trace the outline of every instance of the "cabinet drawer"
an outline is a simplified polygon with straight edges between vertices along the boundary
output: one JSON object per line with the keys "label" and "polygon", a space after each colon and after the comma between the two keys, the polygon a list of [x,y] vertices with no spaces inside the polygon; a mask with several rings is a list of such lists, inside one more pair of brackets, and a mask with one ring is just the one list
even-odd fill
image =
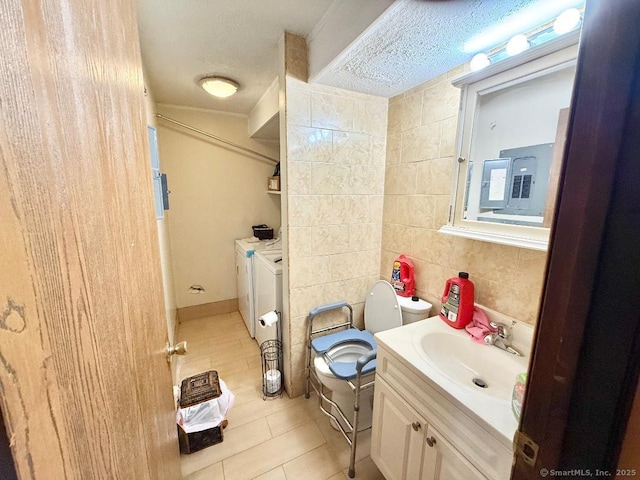
{"label": "cabinet drawer", "polygon": [[449,442],[454,445],[464,456],[469,461],[489,479],[501,480],[509,479],[513,455],[511,448],[496,438],[471,417],[431,384],[405,365],[396,357],[379,345],[378,349],[376,374],[381,377],[443,436]]}

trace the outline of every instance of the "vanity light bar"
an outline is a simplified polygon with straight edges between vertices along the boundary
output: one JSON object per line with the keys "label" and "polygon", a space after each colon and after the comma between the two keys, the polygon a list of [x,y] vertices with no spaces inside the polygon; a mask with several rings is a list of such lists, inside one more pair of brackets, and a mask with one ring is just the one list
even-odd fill
{"label": "vanity light bar", "polygon": [[474,56],[470,63],[470,67],[471,71],[478,71],[492,64],[494,64],[527,50],[532,47],[541,45],[552,40],[581,27],[583,17],[584,7],[579,8],[573,8],[566,10],[555,19],[542,25],[527,34],[518,34],[511,38],[507,43],[500,46],[487,53],[479,53]]}

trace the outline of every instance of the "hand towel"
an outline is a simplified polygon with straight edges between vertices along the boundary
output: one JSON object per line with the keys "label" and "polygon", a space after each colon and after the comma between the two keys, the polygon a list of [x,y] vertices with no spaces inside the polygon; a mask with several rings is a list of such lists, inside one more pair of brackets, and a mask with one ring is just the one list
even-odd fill
{"label": "hand towel", "polygon": [[478,343],[484,343],[485,336],[496,331],[490,327],[490,321],[485,312],[477,306],[474,306],[474,312],[472,320],[465,328],[473,340]]}

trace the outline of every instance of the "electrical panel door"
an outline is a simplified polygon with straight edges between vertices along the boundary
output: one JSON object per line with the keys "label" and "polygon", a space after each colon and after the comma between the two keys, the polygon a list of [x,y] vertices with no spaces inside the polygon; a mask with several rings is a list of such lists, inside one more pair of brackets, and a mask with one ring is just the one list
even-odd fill
{"label": "electrical panel door", "polygon": [[483,175],[481,187],[480,208],[485,209],[503,209],[507,206],[509,186],[509,180],[511,169],[511,158],[499,158],[497,159],[488,159],[483,162]]}

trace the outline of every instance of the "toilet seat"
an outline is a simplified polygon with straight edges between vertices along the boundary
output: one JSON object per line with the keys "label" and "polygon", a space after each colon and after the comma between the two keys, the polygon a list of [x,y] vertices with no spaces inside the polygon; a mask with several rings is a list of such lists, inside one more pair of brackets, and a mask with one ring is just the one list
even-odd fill
{"label": "toilet seat", "polygon": [[[311,343],[314,351],[317,356],[314,361],[314,365],[327,376],[331,374],[338,378],[345,380],[355,378],[357,374],[356,367],[357,358],[367,352],[376,349],[377,345],[371,333],[367,331],[363,331],[353,328],[314,339]],[[362,370],[362,374],[369,373],[375,370],[376,364],[375,360],[371,360]],[[344,361],[344,357],[349,357],[348,361]]]}
{"label": "toilet seat", "polygon": [[377,347],[372,334],[366,330],[362,331],[354,328],[351,328],[346,330],[316,338],[312,340],[311,344],[314,350],[318,354],[324,354],[335,346],[341,344],[353,341],[360,341],[369,344],[372,349]]}
{"label": "toilet seat", "polygon": [[[379,280],[373,286],[365,301],[365,324],[366,330],[360,330],[352,328],[313,339],[311,345],[318,356],[314,362],[317,369],[319,364],[326,363],[330,371],[336,378],[347,380],[357,377],[356,364],[358,356],[354,356],[353,351],[342,350],[350,355],[349,361],[342,361],[341,357],[347,356],[335,351],[346,345],[353,345],[354,349],[361,345],[367,348],[361,350],[361,355],[378,347],[372,334],[402,325],[402,315],[398,298],[394,289],[387,281]],[[376,363],[375,359],[366,364],[362,371],[362,375],[375,371]]]}

